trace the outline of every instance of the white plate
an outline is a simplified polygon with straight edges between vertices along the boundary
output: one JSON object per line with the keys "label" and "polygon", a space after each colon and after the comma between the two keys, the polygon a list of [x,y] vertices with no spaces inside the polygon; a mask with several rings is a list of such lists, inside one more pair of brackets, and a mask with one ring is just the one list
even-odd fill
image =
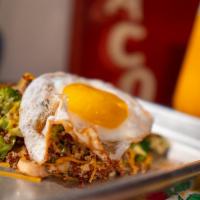
{"label": "white plate", "polygon": [[163,135],[169,139],[171,145],[168,158],[177,162],[183,162],[184,164],[175,169],[173,168],[165,170],[150,172],[146,174],[129,177],[125,177],[112,181],[104,183],[95,184],[85,188],[68,188],[50,180],[46,180],[40,183],[32,183],[21,180],[17,180],[3,177],[0,177],[0,185],[1,189],[0,194],[0,199],[5,200],[9,199],[16,200],[36,200],[34,199],[49,200],[58,199],[58,200],[81,199],[98,200],[102,199],[115,200],[128,198],[167,187],[174,183],[194,176],[200,174],[200,150],[200,120],[198,119],[172,110],[158,105],[141,101],[144,107],[152,113],[155,118],[155,122],[153,127],[153,131],[157,132],[162,135]]}

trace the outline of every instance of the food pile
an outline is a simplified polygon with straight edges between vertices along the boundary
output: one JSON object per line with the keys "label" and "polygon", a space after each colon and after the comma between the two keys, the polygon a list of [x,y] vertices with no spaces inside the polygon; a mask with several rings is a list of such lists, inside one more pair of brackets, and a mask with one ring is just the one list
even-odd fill
{"label": "food pile", "polygon": [[164,137],[151,133],[152,117],[131,97],[106,83],[96,80],[90,80],[63,73],[52,73],[43,75],[36,79],[30,74],[25,74],[17,85],[0,85],[0,161],[5,163],[24,174],[36,177],[44,177],[55,176],[67,181],[72,181],[82,183],[89,183],[100,180],[107,180],[115,177],[127,175],[134,175],[140,172],[143,173],[150,169],[155,159],[165,156],[169,147],[168,143]]}

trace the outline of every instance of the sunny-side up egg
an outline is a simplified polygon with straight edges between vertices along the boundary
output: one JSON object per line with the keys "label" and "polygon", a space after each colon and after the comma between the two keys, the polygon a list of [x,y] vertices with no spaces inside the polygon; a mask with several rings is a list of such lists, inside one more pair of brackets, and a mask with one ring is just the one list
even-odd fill
{"label": "sunny-side up egg", "polygon": [[47,160],[49,143],[51,136],[51,128],[52,124],[62,124],[67,132],[76,140],[89,148],[102,159],[120,159],[123,154],[129,147],[130,143],[139,141],[149,134],[152,124],[152,118],[150,114],[142,108],[134,98],[109,84],[102,81],[83,78],[73,75],[60,72],[45,74],[35,79],[27,88],[23,96],[20,109],[20,118],[19,125],[25,140],[25,143],[30,156],[33,160],[41,164]]}

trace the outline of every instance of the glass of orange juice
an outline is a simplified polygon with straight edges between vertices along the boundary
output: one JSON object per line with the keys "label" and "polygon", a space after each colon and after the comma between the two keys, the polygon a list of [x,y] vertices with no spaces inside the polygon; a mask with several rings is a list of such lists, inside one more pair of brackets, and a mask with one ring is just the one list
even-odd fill
{"label": "glass of orange juice", "polygon": [[189,44],[183,64],[179,77],[175,91],[173,100],[173,104],[174,108],[181,111],[186,112],[193,115],[200,116],[200,5],[199,7],[193,28]]}

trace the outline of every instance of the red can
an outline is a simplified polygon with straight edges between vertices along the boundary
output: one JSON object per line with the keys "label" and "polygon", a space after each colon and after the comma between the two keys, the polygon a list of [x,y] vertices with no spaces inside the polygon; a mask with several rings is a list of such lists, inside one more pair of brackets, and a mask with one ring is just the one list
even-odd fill
{"label": "red can", "polygon": [[170,105],[173,92],[177,77],[193,22],[199,1],[195,0],[192,1],[188,0],[184,1],[180,0],[175,1],[171,0],[160,1],[160,0],[149,1],[139,0],[75,0],[75,7],[71,48],[70,67],[70,71],[79,75],[91,78],[99,78],[111,82],[126,91],[144,99]]}

